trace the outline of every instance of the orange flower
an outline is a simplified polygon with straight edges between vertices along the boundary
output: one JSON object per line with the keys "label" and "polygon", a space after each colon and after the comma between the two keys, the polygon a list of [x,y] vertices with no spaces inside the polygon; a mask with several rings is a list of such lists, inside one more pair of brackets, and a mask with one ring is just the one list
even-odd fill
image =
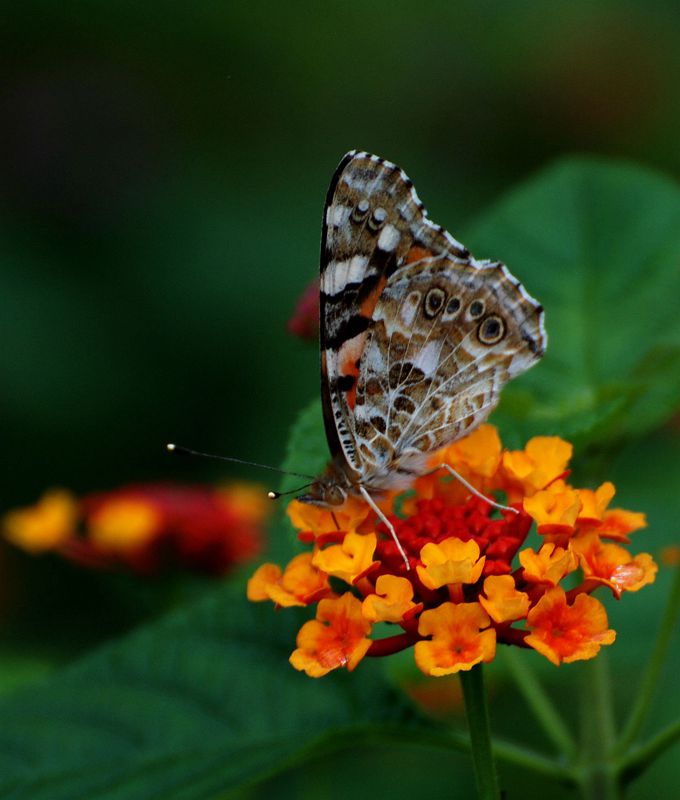
{"label": "orange flower", "polygon": [[249,580],[247,586],[247,598],[253,602],[271,600],[281,607],[305,606],[330,592],[327,575],[312,565],[312,553],[302,553],[291,560],[283,573],[278,565],[267,563],[260,566]]}
{"label": "orange flower", "polygon": [[525,593],[517,590],[514,579],[512,575],[488,576],[484,582],[484,592],[486,596],[480,595],[479,602],[491,618],[497,623],[509,622],[525,618],[529,611],[529,596]]}
{"label": "orange flower", "polygon": [[491,661],[495,657],[496,643],[496,632],[492,629],[487,629],[490,623],[489,617],[479,603],[465,603],[457,604],[446,602],[434,609],[425,611],[421,614],[418,629],[420,636],[432,636],[432,641],[418,641],[415,646],[415,658],[417,666],[427,675],[440,676],[468,670],[478,663]]}
{"label": "orange flower", "polygon": [[[442,464],[448,464],[469,482],[482,491],[486,491],[490,486],[490,481],[497,471],[501,461],[502,447],[496,428],[491,425],[485,424],[466,437],[435,453],[428,464],[434,472],[417,478],[414,485],[417,499],[437,497],[444,497],[451,502],[462,502],[470,495],[469,490],[447,473],[435,469]],[[404,500],[403,511],[408,514],[415,513],[415,497]]]}
{"label": "orange flower", "polygon": [[475,583],[481,575],[486,557],[480,557],[479,545],[473,540],[465,542],[453,537],[436,544],[432,542],[426,544],[422,549],[420,555],[423,566],[417,565],[418,576],[425,586],[430,589],[437,589],[445,585],[470,584]]}
{"label": "orange flower", "polygon": [[553,543],[546,543],[540,549],[537,554],[531,547],[519,552],[519,559],[523,569],[523,579],[530,583],[547,584],[551,586],[557,586],[566,575],[575,570],[578,565],[578,559],[570,550],[557,546]]}
{"label": "orange flower", "polygon": [[611,644],[615,639],[616,635],[615,631],[608,629],[607,615],[603,605],[596,599],[586,594],[579,594],[571,605],[567,604],[566,594],[562,588],[556,587],[548,590],[527,617],[527,627],[531,633],[524,641],[556,665],[593,658],[598,653],[601,646]]}
{"label": "orange flower", "polygon": [[413,601],[413,587],[409,579],[390,575],[380,575],[376,582],[376,593],[370,595],[364,599],[362,607],[364,617],[372,622],[388,622],[397,623],[402,621],[406,613],[418,607]]}
{"label": "orange flower", "polygon": [[11,511],[5,515],[2,523],[5,537],[15,545],[31,553],[39,553],[57,549],[74,536],[78,517],[78,506],[74,497],[68,492],[61,490],[53,490],[45,493],[36,505]]}
{"label": "orange flower", "polygon": [[310,532],[315,539],[318,535],[338,530],[345,531],[355,531],[371,512],[366,503],[359,498],[349,497],[346,503],[340,508],[332,510],[293,500],[288,505],[287,512],[293,526],[302,532]]}
{"label": "orange flower", "polygon": [[662,564],[667,567],[676,567],[680,565],[680,545],[668,545],[661,550],[660,559]]}
{"label": "orange flower", "polygon": [[[535,437],[522,451],[503,452],[495,429],[487,425],[434,455],[430,465],[447,464],[485,494],[502,489],[515,509],[498,509],[440,468],[415,480],[407,492],[383,494],[378,500],[393,529],[378,520],[365,503],[356,498],[332,512],[294,501],[288,511],[301,539],[314,546],[306,560],[294,560],[283,573],[274,565],[263,565],[249,582],[248,595],[252,600],[273,599],[281,605],[307,605],[330,592],[328,577],[350,584],[354,592],[343,601],[354,608],[341,625],[319,619],[303,627],[292,662],[315,677],[341,665],[354,665],[362,656],[383,657],[413,647],[417,665],[426,675],[444,676],[494,658],[497,644],[532,647],[556,664],[593,657],[602,645],[615,640],[602,605],[589,595],[604,584],[617,593],[637,590],[654,579],[656,566],[649,555],[634,556],[618,545],[602,543],[602,537],[626,541],[629,533],[645,525],[644,514],[608,508],[616,490],[609,481],[594,490],[575,488],[567,482],[572,445],[556,437]],[[379,622],[389,633],[368,643],[368,628],[362,628],[356,616],[359,604],[365,625]],[[353,620],[348,647],[337,645],[337,626],[351,627],[347,619]],[[534,548],[524,546],[535,525],[544,542]],[[585,575],[578,585],[567,577],[581,569]],[[561,585],[568,582],[568,595]]]}
{"label": "orange flower", "polygon": [[523,451],[506,451],[503,455],[502,463],[506,481],[514,490],[510,494],[515,494],[519,490],[520,495],[530,496],[536,492],[546,488],[553,481],[564,473],[572,456],[573,448],[571,444],[557,437],[544,437],[540,436],[530,439]]}
{"label": "orange flower", "polygon": [[597,527],[597,532],[600,537],[622,542],[626,543],[630,541],[629,534],[639,529],[646,527],[647,523],[645,513],[633,512],[622,509],[611,509],[604,513],[602,522]]}
{"label": "orange flower", "polygon": [[586,580],[593,581],[608,586],[618,599],[624,591],[637,591],[644,586],[654,582],[658,568],[650,554],[642,553],[633,557],[627,550],[619,545],[602,543],[597,533],[591,532],[578,535],[571,543],[571,548],[578,556]]}
{"label": "orange flower", "polygon": [[140,497],[129,497],[119,496],[103,504],[89,517],[89,529],[91,542],[102,551],[125,553],[143,548],[155,537],[162,525],[163,519],[159,510],[150,500]]}
{"label": "orange flower", "polygon": [[300,630],[297,637],[297,648],[290,657],[290,662],[294,668],[304,672],[311,677],[320,677],[337,668],[346,667],[351,672],[367,652],[371,642],[367,637],[371,630],[371,623],[362,616],[362,602],[348,592],[338,598],[327,598],[319,602],[316,619],[305,623]]}
{"label": "orange flower", "polygon": [[217,498],[223,502],[227,510],[243,520],[256,524],[261,524],[266,520],[271,511],[271,503],[261,485],[242,482],[235,482],[219,487],[216,493]]}
{"label": "orange flower", "polygon": [[600,523],[603,519],[608,506],[615,494],[615,486],[610,482],[605,482],[595,491],[588,489],[577,489],[581,503],[581,508],[578,515],[578,524],[595,524]]}
{"label": "orange flower", "polygon": [[572,534],[581,506],[581,502],[578,491],[570,488],[562,480],[553,482],[547,489],[538,491],[524,500],[524,510],[536,521],[539,534]]}
{"label": "orange flower", "polygon": [[315,553],[311,563],[317,568],[328,574],[341,579],[351,584],[358,578],[363,575],[376,563],[372,559],[377,543],[377,534],[368,534],[348,533],[341,544],[330,546]]}
{"label": "orange flower", "polygon": [[103,569],[124,566],[146,574],[177,567],[220,576],[236,564],[253,557],[260,550],[263,516],[267,511],[261,490],[241,484],[217,490],[213,487],[150,483],[125,486],[109,491],[86,495],[77,500],[65,491],[48,492],[35,507],[8,513],[4,521],[5,532],[8,539],[34,553],[55,549],[63,556],[85,567]]}

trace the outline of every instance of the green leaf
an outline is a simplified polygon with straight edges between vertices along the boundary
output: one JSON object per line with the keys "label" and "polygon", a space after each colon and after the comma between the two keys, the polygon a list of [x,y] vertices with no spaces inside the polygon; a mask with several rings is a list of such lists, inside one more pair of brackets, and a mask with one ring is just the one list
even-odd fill
{"label": "green leaf", "polygon": [[661,424],[677,405],[680,392],[680,316],[677,312],[677,299],[680,295],[680,191],[674,182],[643,168],[588,159],[570,159],[554,166],[514,192],[482,218],[469,239],[475,253],[504,260],[532,294],[545,306],[549,344],[547,354],[540,364],[506,388],[496,422],[516,435],[518,442],[536,432],[560,434],[584,444],[638,435]]}
{"label": "green leaf", "polygon": [[303,616],[294,609],[278,614],[270,604],[250,604],[243,598],[243,587],[224,587],[205,601],[104,649],[29,690],[24,690],[0,703],[0,796],[16,800],[129,799],[189,800],[214,797],[230,788],[271,775],[333,739],[371,728],[393,731],[418,721],[410,707],[383,679],[380,664],[370,659],[359,665],[360,673],[332,675],[316,681],[292,669],[287,661]]}

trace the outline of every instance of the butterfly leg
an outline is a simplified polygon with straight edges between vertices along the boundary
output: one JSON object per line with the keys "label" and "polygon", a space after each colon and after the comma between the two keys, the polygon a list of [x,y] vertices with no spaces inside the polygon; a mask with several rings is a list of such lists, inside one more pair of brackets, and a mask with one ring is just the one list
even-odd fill
{"label": "butterfly leg", "polygon": [[411,568],[408,558],[397,536],[395,529],[388,519],[378,506],[364,487],[360,485],[359,488],[361,494],[372,509],[386,526],[390,532],[399,552],[403,559],[407,570],[410,570]]}
{"label": "butterfly leg", "polygon": [[441,464],[437,469],[444,468],[457,480],[474,495],[494,507],[504,511],[510,511],[516,514],[520,513],[514,508],[498,503],[491,498],[481,493],[471,484],[466,480],[455,470],[449,464]]}

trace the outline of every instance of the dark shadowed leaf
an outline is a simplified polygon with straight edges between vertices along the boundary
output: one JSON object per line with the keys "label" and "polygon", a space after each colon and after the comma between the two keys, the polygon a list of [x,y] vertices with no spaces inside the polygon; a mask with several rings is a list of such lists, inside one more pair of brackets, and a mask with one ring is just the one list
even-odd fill
{"label": "dark shadowed leaf", "polygon": [[329,738],[372,726],[392,730],[406,727],[417,719],[403,699],[385,684],[379,664],[370,660],[360,666],[362,676],[341,674],[314,681],[292,669],[287,660],[304,614],[275,612],[271,604],[255,605],[244,600],[242,586],[223,589],[207,600],[100,651],[30,690],[24,690],[0,704],[0,796],[25,800],[71,800],[76,797],[154,800],[210,798],[227,789],[267,776],[300,759],[314,747],[329,743]]}

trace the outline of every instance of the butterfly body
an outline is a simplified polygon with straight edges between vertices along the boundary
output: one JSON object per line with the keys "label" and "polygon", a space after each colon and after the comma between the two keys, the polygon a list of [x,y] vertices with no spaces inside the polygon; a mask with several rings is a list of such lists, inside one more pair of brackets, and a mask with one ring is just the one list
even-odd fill
{"label": "butterfly body", "polygon": [[322,229],[320,297],[322,397],[325,427],[332,459],[327,471],[300,500],[326,506],[340,506],[349,494],[376,495],[388,490],[403,489],[426,470],[430,454],[469,433],[486,419],[497,403],[504,383],[533,365],[542,356],[546,345],[542,307],[530,297],[502,263],[472,259],[467,249],[440,226],[430,220],[409,179],[398,166],[368,153],[352,151],[342,159],[328,190]]}

